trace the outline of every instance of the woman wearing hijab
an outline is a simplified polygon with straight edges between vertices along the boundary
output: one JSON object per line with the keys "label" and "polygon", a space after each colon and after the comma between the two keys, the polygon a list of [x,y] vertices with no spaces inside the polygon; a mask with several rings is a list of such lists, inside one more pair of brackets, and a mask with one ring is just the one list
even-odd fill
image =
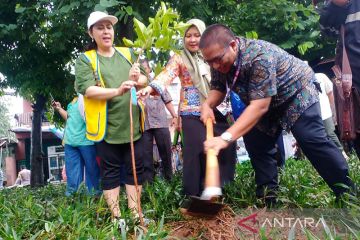
{"label": "woman wearing hijab", "polygon": [[[123,53],[113,46],[114,38],[114,30],[113,26],[119,20],[115,17],[102,12],[97,11],[90,14],[87,24],[89,34],[92,39],[92,44],[86,50],[88,51],[78,57],[75,68],[76,82],[77,91],[85,96],[85,98],[99,100],[106,100],[107,104],[106,123],[106,129],[105,136],[96,145],[97,152],[101,159],[101,177],[104,196],[111,211],[113,218],[121,220],[119,224],[124,224],[124,219],[120,219],[119,197],[121,177],[121,168],[125,163],[126,169],[126,190],[128,201],[128,207],[132,210],[134,214],[137,214],[137,195],[132,172],[130,144],[129,109],[130,95],[129,91],[131,87],[140,85],[146,83],[147,77],[141,72],[138,64],[130,64],[134,58],[133,53],[130,60]],[[136,168],[140,191],[141,192],[142,175],[143,171],[141,145],[140,141],[141,137],[139,118],[139,109],[134,107],[132,113],[134,121],[134,141]],[[97,70],[93,69],[92,60],[88,57],[96,55]],[[124,49],[131,52],[132,53],[132,49]],[[94,55],[86,55],[91,52]],[[101,81],[101,86],[99,83],[99,78]]]}
{"label": "woman wearing hijab", "polygon": [[[181,81],[181,86],[179,112],[180,118],[178,124],[182,128],[184,141],[183,154],[183,186],[185,195],[190,195],[199,196],[204,188],[205,168],[206,157],[203,148],[203,143],[206,138],[206,130],[204,125],[200,119],[200,107],[202,103],[207,98],[210,87],[210,83],[211,77],[210,68],[204,61],[201,53],[199,49],[199,42],[202,34],[206,27],[203,21],[196,19],[192,19],[187,22],[190,26],[186,31],[184,37],[184,48],[180,54],[174,54],[168,62],[166,68],[151,82],[149,86],[143,89],[139,94],[146,95],[150,94],[155,91],[162,95],[167,85],[171,83],[178,76]],[[219,159],[220,175],[222,185],[233,180],[236,160],[236,143],[219,153]],[[216,111],[216,123],[214,127],[214,134],[217,136],[224,132],[229,126],[224,115],[220,111]]]}

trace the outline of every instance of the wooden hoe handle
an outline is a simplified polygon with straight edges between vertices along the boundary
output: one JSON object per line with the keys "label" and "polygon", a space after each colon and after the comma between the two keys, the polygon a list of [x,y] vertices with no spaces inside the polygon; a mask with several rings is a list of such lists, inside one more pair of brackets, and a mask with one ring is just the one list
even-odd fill
{"label": "wooden hoe handle", "polygon": [[[205,188],[208,187],[220,187],[220,177],[218,161],[217,157],[213,149],[209,149],[207,152],[206,161],[206,169],[205,184]],[[211,119],[209,117],[206,122],[206,139],[208,140],[214,137],[213,128],[213,123]]]}

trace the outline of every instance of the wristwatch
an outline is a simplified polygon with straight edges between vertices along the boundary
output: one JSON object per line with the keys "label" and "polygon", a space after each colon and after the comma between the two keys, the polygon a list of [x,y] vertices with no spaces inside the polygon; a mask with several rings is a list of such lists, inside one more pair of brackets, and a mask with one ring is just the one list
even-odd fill
{"label": "wristwatch", "polygon": [[231,133],[227,132],[223,132],[225,133],[222,133],[220,137],[225,141],[228,143],[231,143],[233,141],[233,137]]}

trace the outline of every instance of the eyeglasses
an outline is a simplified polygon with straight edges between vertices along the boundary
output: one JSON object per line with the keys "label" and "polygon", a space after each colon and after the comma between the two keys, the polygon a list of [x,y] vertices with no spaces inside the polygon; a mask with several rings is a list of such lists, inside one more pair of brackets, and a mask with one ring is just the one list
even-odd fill
{"label": "eyeglasses", "polygon": [[220,64],[227,51],[227,49],[228,49],[230,45],[228,45],[224,50],[222,54],[213,58],[214,59],[209,60],[205,60],[205,62],[206,62],[211,66],[215,63]]}

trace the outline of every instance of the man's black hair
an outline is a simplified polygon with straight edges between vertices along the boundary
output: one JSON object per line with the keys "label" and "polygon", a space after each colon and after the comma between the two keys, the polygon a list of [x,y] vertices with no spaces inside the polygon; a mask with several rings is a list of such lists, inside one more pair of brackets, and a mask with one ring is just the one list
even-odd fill
{"label": "man's black hair", "polygon": [[227,47],[231,41],[235,39],[235,35],[234,34],[229,27],[226,26],[222,24],[213,24],[206,28],[206,29],[202,35],[200,41],[199,45],[200,49],[206,48],[210,45],[212,44],[216,44],[223,45],[223,47]]}

